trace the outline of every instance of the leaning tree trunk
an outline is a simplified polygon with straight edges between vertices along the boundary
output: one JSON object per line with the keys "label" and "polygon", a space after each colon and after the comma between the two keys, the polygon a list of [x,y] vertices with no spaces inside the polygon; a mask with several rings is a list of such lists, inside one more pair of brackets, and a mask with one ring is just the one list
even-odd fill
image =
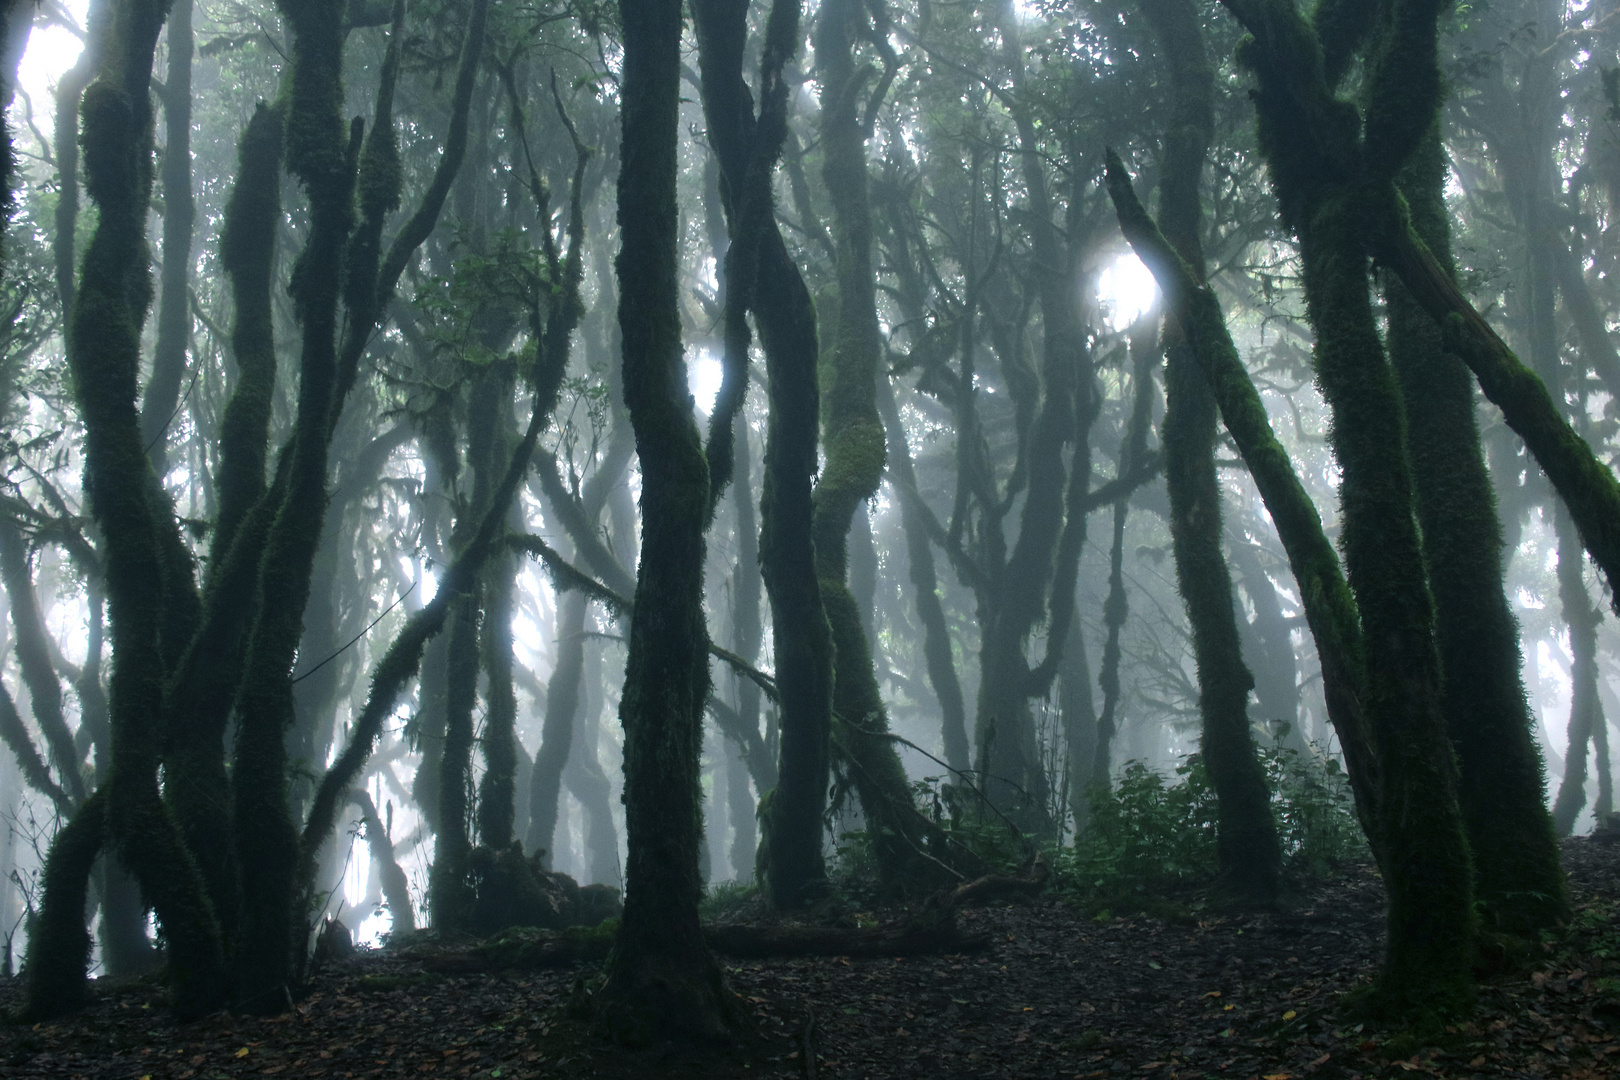
{"label": "leaning tree trunk", "polygon": [[621,248],[617,263],[625,392],[642,470],[642,551],[629,633],[629,653],[620,710],[625,734],[625,803],[629,845],[625,907],[598,1002],[599,1014],[616,1036],[639,1043],[678,1034],[697,1039],[723,1037],[742,1020],[702,934],[698,913],[702,890],[697,857],[703,834],[699,778],[703,712],[709,691],[708,638],[703,609],[704,532],[709,513],[709,468],[693,416],[682,356],[677,276],[680,223],[676,202],[682,9],[680,0],[621,0],[624,64],[620,87],[622,134],[618,202]]}

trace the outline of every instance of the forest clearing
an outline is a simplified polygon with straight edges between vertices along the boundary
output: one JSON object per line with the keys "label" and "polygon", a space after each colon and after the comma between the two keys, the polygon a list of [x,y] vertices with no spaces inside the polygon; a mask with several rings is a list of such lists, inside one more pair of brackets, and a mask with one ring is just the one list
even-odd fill
{"label": "forest clearing", "polygon": [[1620,1074],[1619,828],[1611,743],[1620,697],[1620,0],[1,0],[0,251],[0,1075],[935,1076],[1599,1076]]}

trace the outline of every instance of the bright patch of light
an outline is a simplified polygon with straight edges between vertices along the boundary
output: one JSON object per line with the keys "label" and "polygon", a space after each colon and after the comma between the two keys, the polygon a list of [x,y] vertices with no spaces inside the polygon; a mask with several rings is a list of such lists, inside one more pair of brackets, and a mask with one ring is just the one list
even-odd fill
{"label": "bright patch of light", "polygon": [[348,861],[344,873],[342,894],[345,906],[350,911],[357,909],[365,901],[371,866],[370,850],[362,838],[353,835]]}
{"label": "bright patch of light", "polygon": [[[61,77],[77,60],[83,48],[83,42],[64,27],[36,25],[31,31],[27,47],[18,69],[18,84],[32,101],[36,123],[45,131],[50,131],[54,116],[54,88]],[[65,6],[81,28],[87,16],[88,0],[66,0]]]}
{"label": "bright patch of light", "polygon": [[425,605],[431,602],[436,594],[438,586],[437,575],[427,561],[419,562],[412,560],[406,560],[405,565],[408,573],[418,581],[417,593],[420,604]]}
{"label": "bright patch of light", "polygon": [[721,385],[723,370],[720,359],[706,350],[688,354],[687,363],[688,384],[697,409],[706,415],[711,413]]}
{"label": "bright patch of light", "polygon": [[1158,295],[1157,286],[1150,271],[1132,252],[1118,257],[1098,274],[1097,295],[1107,323],[1115,331],[1122,331],[1143,316],[1156,302]]}
{"label": "bright patch of light", "polygon": [[382,946],[384,936],[392,930],[393,915],[384,907],[377,907],[364,917],[353,930],[353,938],[356,945],[364,947],[374,948]]}

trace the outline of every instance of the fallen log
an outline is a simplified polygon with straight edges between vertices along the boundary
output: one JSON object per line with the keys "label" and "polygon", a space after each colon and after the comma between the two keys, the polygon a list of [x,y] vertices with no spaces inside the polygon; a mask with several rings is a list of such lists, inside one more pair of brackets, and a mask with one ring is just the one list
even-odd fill
{"label": "fallen log", "polygon": [[[1024,876],[988,875],[935,894],[925,903],[922,917],[875,927],[858,927],[733,923],[706,926],[704,933],[711,949],[725,956],[754,959],[806,956],[837,956],[855,958],[880,958],[980,951],[990,945],[988,936],[964,934],[955,925],[955,911],[964,906],[1000,898],[1033,896],[1043,889],[1051,873],[1044,859],[1037,854]],[[517,927],[464,951],[423,951],[419,957],[424,968],[448,975],[487,971],[552,968],[605,960],[611,950],[616,925],[610,920],[597,927],[556,931]]]}
{"label": "fallen log", "polygon": [[1023,876],[987,875],[935,894],[929,898],[926,907],[951,912],[966,905],[1007,897],[1032,897],[1044,888],[1051,872],[1042,854],[1036,853],[1027,873]]}

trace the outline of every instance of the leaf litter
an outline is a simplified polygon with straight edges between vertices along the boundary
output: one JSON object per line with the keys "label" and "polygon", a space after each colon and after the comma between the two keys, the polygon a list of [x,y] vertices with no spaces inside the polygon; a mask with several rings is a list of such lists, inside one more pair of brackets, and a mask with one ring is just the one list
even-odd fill
{"label": "leaf litter", "polygon": [[[727,964],[729,983],[753,1018],[758,1036],[728,1049],[657,1048],[635,1051],[608,1045],[573,1019],[594,965],[528,972],[445,974],[454,964],[425,965],[421,953],[367,952],[319,974],[294,1012],[269,1019],[221,1014],[178,1024],[162,1009],[162,988],[149,981],[97,980],[86,1012],[58,1023],[0,1027],[0,1077],[183,1080],[268,1076],[349,1079],[365,1077],[587,1078],[1007,1078],[1323,1080],[1410,1077],[1606,1080],[1620,1075],[1620,844],[1579,838],[1564,845],[1577,914],[1562,939],[1540,946],[1528,968],[1483,983],[1477,1014],[1426,1047],[1354,1022],[1339,999],[1374,976],[1382,943],[1382,890],[1375,873],[1364,867],[1310,890],[1292,911],[1168,922],[1149,917],[1096,919],[1049,899],[961,912],[962,930],[994,941],[986,952],[874,960],[820,957]],[[0,1008],[21,1003],[21,980],[0,981]]]}

